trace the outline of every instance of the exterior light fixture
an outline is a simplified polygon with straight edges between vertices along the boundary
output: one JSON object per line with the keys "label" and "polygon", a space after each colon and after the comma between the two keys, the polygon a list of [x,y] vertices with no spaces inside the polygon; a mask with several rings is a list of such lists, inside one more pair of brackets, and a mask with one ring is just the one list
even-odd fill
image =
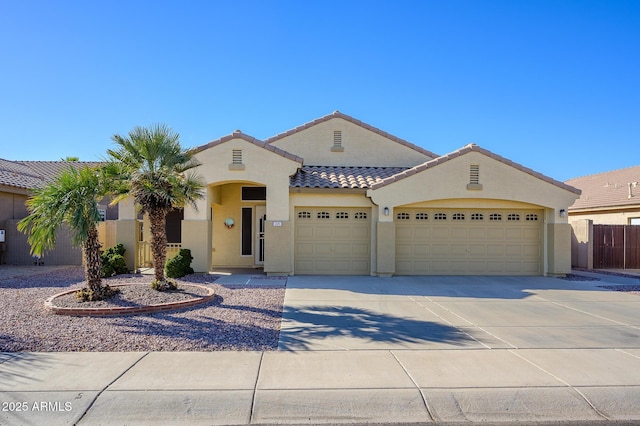
{"label": "exterior light fixture", "polygon": [[567,211],[564,209],[560,209],[559,214],[560,217],[565,218],[567,217]]}
{"label": "exterior light fixture", "polygon": [[387,216],[389,215],[389,209],[388,207],[384,207],[384,215]]}

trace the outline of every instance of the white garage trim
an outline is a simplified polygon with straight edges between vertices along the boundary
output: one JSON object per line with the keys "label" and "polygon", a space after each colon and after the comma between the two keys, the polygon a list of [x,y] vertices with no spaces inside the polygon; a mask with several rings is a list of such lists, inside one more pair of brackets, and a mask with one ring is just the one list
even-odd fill
{"label": "white garage trim", "polygon": [[451,209],[399,208],[394,211],[394,220],[396,224],[396,275],[541,275],[543,271],[543,210],[507,209]]}
{"label": "white garage trim", "polygon": [[299,274],[368,275],[370,271],[371,215],[371,209],[362,207],[356,208],[330,207],[300,207],[295,209],[295,252],[294,273]]}

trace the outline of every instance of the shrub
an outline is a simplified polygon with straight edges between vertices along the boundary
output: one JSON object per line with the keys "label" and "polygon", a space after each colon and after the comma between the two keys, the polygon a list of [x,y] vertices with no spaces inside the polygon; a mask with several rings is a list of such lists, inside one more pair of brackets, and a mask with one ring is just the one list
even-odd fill
{"label": "shrub", "polygon": [[171,259],[166,263],[165,270],[167,277],[172,278],[179,278],[189,274],[193,274],[195,272],[191,267],[191,262],[193,258],[189,249],[180,249],[179,253]]}
{"label": "shrub", "polygon": [[115,246],[109,248],[101,255],[102,261],[102,272],[101,276],[104,278],[113,276],[119,274],[124,274],[129,272],[124,258],[125,249],[122,243],[120,243]]}
{"label": "shrub", "polygon": [[121,292],[119,289],[113,288],[107,285],[105,285],[100,293],[96,293],[92,290],[87,287],[81,289],[75,292],[75,295],[78,300],[83,302],[92,301],[96,301],[108,299]]}

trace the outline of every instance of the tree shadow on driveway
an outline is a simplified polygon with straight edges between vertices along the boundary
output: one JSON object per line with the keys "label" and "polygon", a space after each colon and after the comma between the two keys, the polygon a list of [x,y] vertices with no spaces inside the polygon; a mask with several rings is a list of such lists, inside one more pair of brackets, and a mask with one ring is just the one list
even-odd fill
{"label": "tree shadow on driveway", "polygon": [[478,345],[477,341],[458,328],[441,323],[405,318],[360,308],[339,306],[305,306],[301,307],[285,307],[283,314],[283,326],[280,332],[279,350],[301,350],[318,349],[317,344],[335,348],[352,349],[370,345],[374,348],[396,345],[406,349],[430,343],[436,343],[457,346]]}

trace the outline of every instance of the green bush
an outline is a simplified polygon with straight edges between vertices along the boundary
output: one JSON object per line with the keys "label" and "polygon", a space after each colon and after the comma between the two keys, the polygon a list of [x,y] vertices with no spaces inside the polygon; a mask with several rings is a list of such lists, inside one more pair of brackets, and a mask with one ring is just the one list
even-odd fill
{"label": "green bush", "polygon": [[102,272],[101,274],[103,278],[110,277],[119,274],[124,274],[129,272],[124,258],[125,249],[122,243],[120,243],[115,246],[109,248],[101,255],[102,263]]}
{"label": "green bush", "polygon": [[180,249],[179,253],[174,257],[168,261],[165,266],[165,270],[167,277],[172,278],[179,278],[192,273],[193,275],[194,271],[191,267],[191,262],[193,258],[189,249]]}

